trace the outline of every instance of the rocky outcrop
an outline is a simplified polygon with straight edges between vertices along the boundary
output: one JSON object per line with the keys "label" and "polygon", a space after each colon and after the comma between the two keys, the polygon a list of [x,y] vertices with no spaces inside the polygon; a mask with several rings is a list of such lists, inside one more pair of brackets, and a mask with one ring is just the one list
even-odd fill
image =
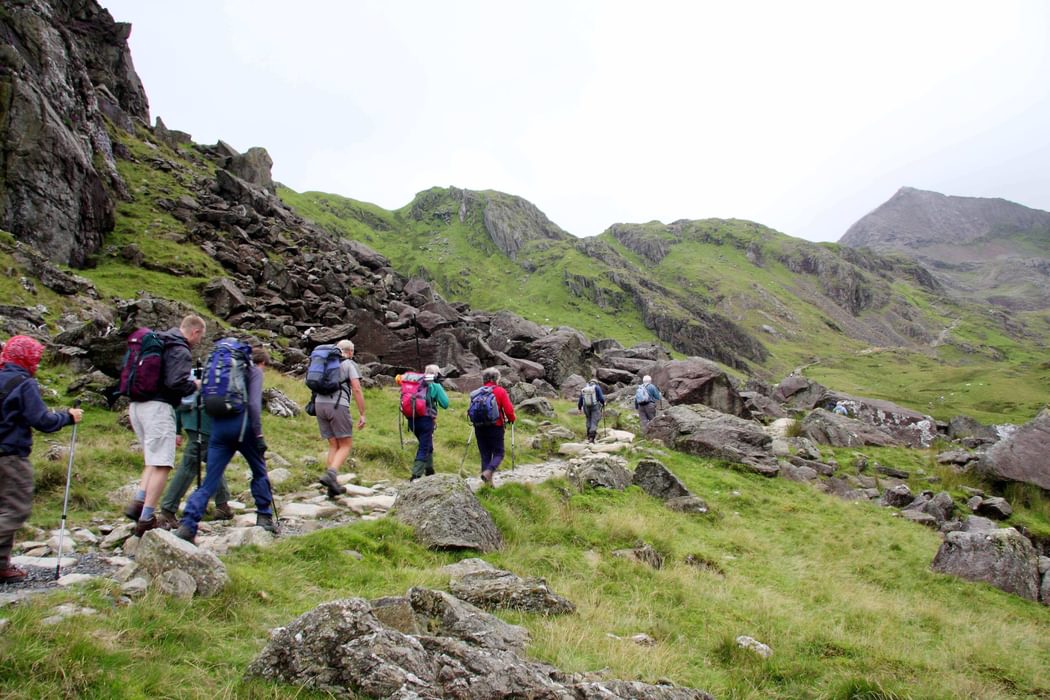
{"label": "rocky outcrop", "polygon": [[329,602],[272,631],[270,641],[248,668],[247,675],[286,682],[345,698],[353,694],[381,698],[457,698],[461,700],[519,697],[542,698],[651,698],[655,700],[711,700],[711,696],[701,690],[600,678],[596,675],[566,673],[545,664],[524,659],[525,629],[506,624],[475,607],[437,591],[412,589],[406,598],[369,601],[357,598]]}
{"label": "rocky outcrop", "polygon": [[672,404],[703,404],[723,413],[750,418],[745,402],[733,386],[725,372],[715,363],[699,358],[688,358],[687,360],[666,362],[660,365],[652,373],[653,382],[660,388],[665,400]]}
{"label": "rocky outcrop", "polygon": [[860,446],[864,445],[885,446],[900,445],[899,441],[882,429],[857,420],[821,409],[816,409],[807,415],[801,424],[804,436],[817,443],[840,447]]}
{"label": "rocky outcrop", "polygon": [[460,599],[486,610],[505,609],[519,610],[523,612],[550,615],[572,614],[577,608],[570,600],[552,592],[544,579],[532,577],[522,578],[510,572],[497,569],[487,569],[467,573],[452,578],[450,585],[450,592]]}
{"label": "rocky outcrop", "polygon": [[115,23],[109,13],[90,0],[34,0],[6,5],[0,16],[0,30],[5,48],[0,54],[0,94],[4,94],[0,124],[0,225],[57,263],[81,266],[100,248],[103,236],[114,227],[114,195],[126,196],[126,186],[116,170],[113,145],[106,124],[107,118],[119,127],[130,130],[137,119],[148,123],[148,102],[134,69],[127,43],[130,25]]}
{"label": "rocky outcrop", "polygon": [[619,490],[623,490],[631,484],[632,478],[631,474],[627,469],[627,463],[625,459],[616,455],[598,454],[583,456],[571,461],[566,473],[569,480],[578,488],[601,488]]}
{"label": "rocky outcrop", "polygon": [[759,424],[700,405],[685,406],[673,406],[657,415],[648,428],[648,435],[665,443],[670,448],[697,455],[741,463],[764,475],[775,477],[780,470],[770,449],[772,441]]}
{"label": "rocky outcrop", "polygon": [[1013,309],[1045,308],[1050,305],[1049,260],[1044,256],[1033,256],[1029,238],[1045,236],[1050,227],[1050,214],[1001,199],[949,196],[904,186],[889,200],[853,224],[839,241],[842,245],[884,252],[900,251],[919,260],[946,288],[971,300],[976,298]]}
{"label": "rocky outcrop", "polygon": [[1009,481],[1032,484],[1046,490],[1050,490],[1050,462],[1047,458],[1047,447],[1050,443],[1050,409],[1043,409],[1033,420],[1023,426],[1007,439],[1001,441],[990,447],[977,464],[976,470],[996,480]]}
{"label": "rocky outcrop", "polygon": [[142,571],[154,578],[159,577],[171,571],[183,572],[194,582],[196,594],[203,596],[217,595],[230,581],[225,567],[215,554],[200,549],[196,546],[176,537],[172,532],[156,529],[145,533],[136,551],[136,562]]}
{"label": "rocky outcrop", "polygon": [[411,482],[401,489],[395,504],[394,516],[402,522],[415,528],[416,536],[425,546],[436,549],[476,549],[483,552],[497,551],[502,545],[502,537],[492,518],[479,502],[464,480],[451,475],[439,474]]}
{"label": "rocky outcrop", "polygon": [[1039,577],[1036,552],[1029,540],[1012,528],[1006,528],[983,532],[948,532],[934,560],[931,568],[937,572],[955,575],[969,580],[986,582],[1002,590],[1032,600],[1039,600]]}

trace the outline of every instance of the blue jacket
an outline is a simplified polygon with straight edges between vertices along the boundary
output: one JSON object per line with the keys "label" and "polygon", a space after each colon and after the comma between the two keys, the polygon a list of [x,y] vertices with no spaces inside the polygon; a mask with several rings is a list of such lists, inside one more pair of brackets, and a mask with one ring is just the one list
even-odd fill
{"label": "blue jacket", "polygon": [[0,393],[19,375],[24,378],[0,404],[0,454],[13,454],[26,458],[32,450],[32,440],[31,427],[46,433],[55,432],[74,422],[72,417],[67,411],[57,412],[49,410],[42,400],[38,384],[26,369],[13,363],[5,363],[0,370]]}

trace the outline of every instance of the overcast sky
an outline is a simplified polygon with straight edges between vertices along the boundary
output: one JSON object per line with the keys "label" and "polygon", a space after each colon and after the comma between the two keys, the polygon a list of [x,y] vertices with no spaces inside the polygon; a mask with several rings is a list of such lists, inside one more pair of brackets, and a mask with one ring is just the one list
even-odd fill
{"label": "overcast sky", "polygon": [[498,190],[525,197],[575,236],[596,235],[614,223],[713,217],[752,219],[798,238],[836,241],[850,225],[905,185],[965,196],[1001,197],[1050,211],[1050,3],[1041,0],[826,2],[620,2],[612,0],[445,1],[403,0],[100,0],[117,21],[132,22],[132,56],[149,98],[152,116],[206,144],[222,139],[241,151],[263,145],[274,159],[273,178],[298,191],[321,190],[398,209],[431,185]]}

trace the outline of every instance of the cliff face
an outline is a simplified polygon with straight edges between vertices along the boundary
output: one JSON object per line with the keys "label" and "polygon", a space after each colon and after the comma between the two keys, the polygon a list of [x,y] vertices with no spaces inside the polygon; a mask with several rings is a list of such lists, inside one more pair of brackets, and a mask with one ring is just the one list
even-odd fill
{"label": "cliff face", "polygon": [[134,129],[136,121],[148,122],[148,101],[133,66],[127,44],[131,25],[115,23],[109,13],[90,0],[10,0],[0,11],[0,141],[0,226],[57,262],[81,267],[99,247],[105,233],[113,229],[113,196],[125,195],[126,187],[116,170],[112,142],[106,130],[106,120],[125,130]]}
{"label": "cliff face", "polygon": [[958,294],[1014,309],[1037,309],[1050,307],[1050,214],[1001,199],[958,197],[903,187],[888,201],[852,225],[840,241],[841,245],[883,252],[896,251],[912,256],[930,269],[941,284]]}

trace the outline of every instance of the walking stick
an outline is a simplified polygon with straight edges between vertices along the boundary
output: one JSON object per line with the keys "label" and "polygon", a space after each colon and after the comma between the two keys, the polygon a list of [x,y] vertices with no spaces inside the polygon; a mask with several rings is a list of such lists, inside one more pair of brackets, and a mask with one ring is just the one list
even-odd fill
{"label": "walking stick", "polygon": [[[202,442],[201,437],[203,418],[201,390],[198,388],[196,401],[197,423],[196,444],[197,448],[196,455],[197,477],[197,488],[200,489],[202,484],[202,452],[201,454]],[[202,366],[198,364],[196,371],[196,379],[203,376]]]}
{"label": "walking stick", "polygon": [[604,403],[601,407],[602,417],[602,421],[605,428],[606,434],[607,438],[609,434],[607,423],[606,410]]}
{"label": "walking stick", "polygon": [[405,445],[404,441],[402,424],[400,420],[401,416],[396,414],[395,413],[398,426],[399,437],[401,450],[403,450]]}
{"label": "walking stick", "polygon": [[512,470],[516,469],[516,454],[515,431],[515,422],[511,422],[511,431],[512,437],[511,444]]}
{"label": "walking stick", "polygon": [[[77,423],[74,421],[69,454],[63,509],[61,519],[58,550],[55,576],[55,580],[60,578],[63,543],[67,517],[71,477],[71,472],[73,463],[77,431]],[[78,398],[74,403],[74,408],[79,408],[81,402]]]}
{"label": "walking stick", "polygon": [[464,453],[460,466],[459,471],[460,478],[466,478],[464,471],[464,466],[466,458],[469,452],[469,447],[471,443],[471,440],[474,436],[474,432],[472,428],[468,434],[468,436],[466,443],[466,447]]}

